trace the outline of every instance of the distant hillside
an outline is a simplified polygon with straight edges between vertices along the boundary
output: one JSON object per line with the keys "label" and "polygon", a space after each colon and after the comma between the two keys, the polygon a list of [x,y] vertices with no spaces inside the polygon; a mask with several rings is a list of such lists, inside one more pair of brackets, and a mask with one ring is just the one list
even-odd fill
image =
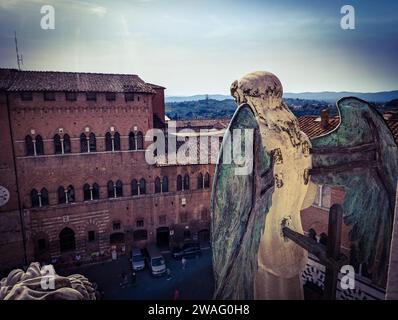
{"label": "distant hillside", "polygon": [[209,99],[207,100],[188,101],[176,102],[172,102],[166,103],[166,114],[169,118],[174,120],[181,119],[207,119],[226,118],[230,118],[233,114],[236,109],[236,105],[233,99],[221,100]]}
{"label": "distant hillside", "polygon": [[302,99],[308,99],[321,100],[329,102],[335,102],[339,99],[343,97],[352,96],[371,102],[376,102],[383,103],[390,100],[397,99],[398,97],[398,90],[394,91],[390,91],[370,93],[348,92],[320,92],[316,93],[312,92],[298,93],[285,93],[284,96],[285,98]]}
{"label": "distant hillside", "polygon": [[[172,102],[166,103],[166,113],[169,118],[174,120],[181,119],[204,119],[231,118],[236,109],[236,105],[233,99],[220,100],[210,99],[207,100]],[[335,106],[324,101],[296,99],[284,99],[293,113],[297,116],[319,114],[321,109],[328,108],[331,115],[336,114],[336,110]]]}
{"label": "distant hillside", "polygon": [[[182,96],[167,96],[165,97],[165,101],[166,103],[171,102],[175,102],[194,101],[205,100],[207,95],[203,94],[202,95]],[[208,99],[221,101],[222,100],[231,99],[232,101],[232,97],[228,95],[224,95],[218,94],[212,95],[208,94]]]}
{"label": "distant hillside", "polygon": [[[236,105],[233,99],[228,99],[220,100],[212,99],[205,100],[174,102],[166,102],[166,113],[169,118],[174,120],[181,119],[206,119],[231,118],[236,109]],[[329,114],[332,116],[337,114],[337,109],[335,105],[335,101],[331,102],[322,100],[308,99],[298,99],[284,98],[285,103],[289,106],[289,108],[297,117],[307,115],[319,115],[321,110],[326,108],[329,110]],[[398,99],[394,99],[384,103],[376,104],[377,107],[381,112],[398,110]]]}
{"label": "distant hillside", "polygon": [[[350,96],[354,96],[370,102],[378,102],[383,103],[394,99],[398,99],[398,90],[390,91],[370,93],[348,92],[315,92],[293,93],[285,93],[283,98],[295,99],[318,100],[335,103],[339,99],[343,97]],[[166,103],[171,102],[196,101],[205,100],[207,95],[194,95],[192,96],[169,96],[165,98]],[[216,100],[220,101],[228,99],[232,99],[232,97],[228,95],[223,95],[217,94],[215,95],[208,95],[208,98],[212,100]]]}

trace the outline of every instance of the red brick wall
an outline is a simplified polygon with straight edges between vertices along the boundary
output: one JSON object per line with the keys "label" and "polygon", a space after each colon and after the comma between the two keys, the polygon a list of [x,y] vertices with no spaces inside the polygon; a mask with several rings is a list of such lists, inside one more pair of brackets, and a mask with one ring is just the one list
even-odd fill
{"label": "red brick wall", "polygon": [[[160,167],[147,165],[144,150],[132,151],[128,150],[128,133],[136,128],[144,133],[153,126],[153,111],[164,117],[164,100],[163,89],[157,89],[157,94],[152,100],[152,95],[136,94],[133,102],[125,102],[123,94],[116,94],[116,101],[106,101],[104,94],[97,94],[97,102],[86,101],[85,93],[79,93],[76,101],[66,101],[64,93],[56,93],[56,101],[44,101],[42,93],[33,93],[33,101],[21,101],[19,93],[10,93],[10,105],[20,191],[22,205],[24,209],[29,260],[60,257],[59,234],[64,227],[69,227],[75,232],[76,242],[76,251],[84,259],[88,259],[92,251],[104,251],[109,253],[110,245],[109,240],[114,221],[120,222],[127,249],[133,245],[144,245],[146,241],[133,242],[133,231],[140,229],[136,224],[137,219],[144,219],[144,227],[148,232],[148,241],[156,241],[156,228],[166,226],[175,231],[171,241],[182,241],[184,229],[189,228],[193,235],[201,230],[210,228],[209,213],[203,221],[202,216],[203,210],[209,212],[210,196],[210,189],[197,190],[197,174],[209,172],[212,177],[215,165],[168,166]],[[31,134],[31,128],[44,139],[44,156],[26,156],[24,136]],[[60,128],[71,137],[71,154],[54,155],[53,137]],[[97,152],[80,154],[80,135],[87,126],[96,134]],[[104,135],[113,125],[121,136],[121,151],[106,152]],[[42,208],[31,208],[30,192],[34,188],[38,190],[44,187],[48,190],[50,205]],[[67,187],[72,184],[75,189],[75,203],[58,204],[57,190],[59,186]],[[100,188],[100,200],[83,202],[83,184],[96,182]],[[123,182],[123,198],[108,199],[106,185],[109,180]],[[154,194],[154,181],[157,176],[169,176],[169,192],[164,194]],[[186,173],[190,174],[190,191],[176,192],[176,175]],[[138,180],[142,178],[146,180],[146,195],[131,196],[131,182],[133,178]],[[38,254],[37,239],[45,239],[49,246],[49,251]],[[96,241],[89,243],[87,232],[93,230],[96,234]],[[15,225],[10,234],[17,235],[17,220],[7,219]],[[188,214],[188,222],[181,223],[181,214]],[[159,216],[167,215],[166,224],[160,224]],[[75,253],[61,256],[66,260],[73,257]],[[9,185],[15,188],[15,182],[10,181]],[[9,133],[4,132],[3,137],[9,137]],[[181,205],[184,197],[187,205]],[[11,253],[4,252],[7,259]],[[12,171],[10,177],[15,177]]]}
{"label": "red brick wall", "polygon": [[165,119],[165,106],[164,93],[164,89],[160,88],[155,88],[156,93],[153,97],[153,103],[152,101],[153,109],[153,113],[157,114],[157,115],[164,123]]}
{"label": "red brick wall", "polygon": [[17,265],[22,265],[24,261],[23,241],[21,227],[21,221],[19,208],[18,204],[17,189],[14,166],[12,144],[10,133],[10,128],[8,118],[7,99],[5,93],[0,92],[0,144],[1,148],[0,157],[0,185],[8,189],[10,193],[10,199],[6,204],[0,207],[0,270],[11,268]]}
{"label": "red brick wall", "polygon": [[[328,234],[328,217],[329,209],[321,208],[316,206],[312,206],[301,211],[301,217],[303,229],[307,233],[311,228],[315,230],[318,236],[322,233]],[[342,252],[349,256],[350,246],[351,248],[351,242],[349,239],[349,232],[352,228],[343,223],[342,229],[342,233],[341,242]],[[334,203],[342,204],[344,200],[344,188],[331,188],[331,204],[336,204]]]}
{"label": "red brick wall", "polygon": [[30,134],[31,129],[35,129],[36,133],[41,135],[44,140],[44,148],[45,154],[54,154],[53,137],[60,127],[64,129],[64,133],[68,133],[72,141],[72,153],[80,151],[80,135],[87,126],[96,134],[97,142],[97,151],[105,151],[105,134],[113,125],[122,137],[122,150],[128,150],[128,142],[127,138],[130,131],[134,131],[134,127],[145,133],[153,125],[152,100],[152,95],[142,94],[135,94],[135,101],[125,102],[123,94],[116,94],[116,101],[106,101],[105,94],[97,93],[97,101],[86,101],[86,93],[79,93],[76,101],[66,101],[64,93],[60,92],[56,94],[56,101],[44,101],[42,93],[33,93],[33,101],[21,101],[19,93],[10,94],[10,102],[12,114],[12,122],[17,156],[25,156],[24,140],[26,135]]}

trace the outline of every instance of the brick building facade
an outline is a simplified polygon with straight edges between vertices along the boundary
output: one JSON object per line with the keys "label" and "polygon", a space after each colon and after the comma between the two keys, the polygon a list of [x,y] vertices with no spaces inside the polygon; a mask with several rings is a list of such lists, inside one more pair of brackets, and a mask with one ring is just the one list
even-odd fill
{"label": "brick building facade", "polygon": [[[109,257],[112,251],[123,252],[134,246],[142,246],[149,242],[157,242],[161,245],[167,246],[188,239],[209,240],[209,218],[210,186],[214,165],[160,166],[148,165],[145,159],[145,149],[151,142],[145,141],[144,137],[149,128],[164,126],[164,87],[146,83],[135,75],[125,75],[21,71],[0,69],[1,154],[1,171],[0,186],[9,193],[9,200],[0,207],[0,270],[25,265],[25,260],[54,261],[66,263],[78,257],[84,262]],[[185,188],[179,188],[177,181],[184,177]]]}

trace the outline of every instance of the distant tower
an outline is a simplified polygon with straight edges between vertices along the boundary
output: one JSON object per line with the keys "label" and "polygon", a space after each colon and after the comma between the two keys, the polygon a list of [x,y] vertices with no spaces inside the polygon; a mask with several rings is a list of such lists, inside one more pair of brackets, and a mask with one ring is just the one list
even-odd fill
{"label": "distant tower", "polygon": [[14,31],[14,36],[16,51],[16,56],[17,60],[18,70],[21,70],[21,65],[23,65],[23,59],[22,55],[19,55],[19,53],[17,39],[16,31]]}
{"label": "distant tower", "polygon": [[210,95],[206,94],[206,108],[208,108],[209,96]]}

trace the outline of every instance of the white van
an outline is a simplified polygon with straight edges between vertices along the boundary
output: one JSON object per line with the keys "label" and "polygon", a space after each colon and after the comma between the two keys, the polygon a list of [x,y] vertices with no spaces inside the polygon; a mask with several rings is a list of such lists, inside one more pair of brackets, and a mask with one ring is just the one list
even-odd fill
{"label": "white van", "polygon": [[148,267],[150,268],[152,275],[156,276],[160,276],[164,274],[166,271],[166,266],[164,257],[161,254],[158,248],[154,245],[150,245],[147,247],[147,251]]}

